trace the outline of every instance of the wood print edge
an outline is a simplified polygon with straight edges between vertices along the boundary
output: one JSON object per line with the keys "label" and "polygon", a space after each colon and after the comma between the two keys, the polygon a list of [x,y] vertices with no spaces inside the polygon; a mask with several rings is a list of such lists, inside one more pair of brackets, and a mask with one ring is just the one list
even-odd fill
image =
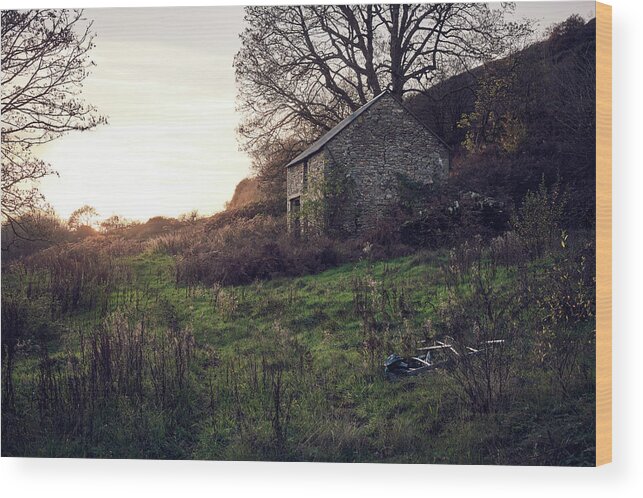
{"label": "wood print edge", "polygon": [[612,30],[612,6],[597,2],[596,7],[596,175],[596,344],[596,466],[612,462],[612,286],[612,237],[611,200],[612,180],[611,176],[612,164]]}

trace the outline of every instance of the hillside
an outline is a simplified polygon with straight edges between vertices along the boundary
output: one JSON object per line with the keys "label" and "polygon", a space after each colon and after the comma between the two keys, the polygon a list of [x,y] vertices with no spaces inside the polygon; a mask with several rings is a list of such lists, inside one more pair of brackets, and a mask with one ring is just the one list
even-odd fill
{"label": "hillside", "polygon": [[245,178],[236,185],[235,190],[231,199],[226,206],[226,209],[234,209],[242,207],[248,204],[262,200],[257,179],[255,178]]}
{"label": "hillside", "polygon": [[554,28],[547,39],[531,45],[510,57],[454,77],[432,88],[427,95],[416,95],[409,102],[415,113],[453,147],[451,187],[460,192],[472,191],[504,200],[508,204],[518,205],[529,190],[534,191],[543,177],[549,186],[559,181],[569,199],[566,208],[567,223],[574,226],[590,227],[594,224],[595,154],[595,19],[585,22],[579,17],[573,16]]}
{"label": "hillside", "polygon": [[[544,295],[558,296],[559,273],[549,274],[537,260],[525,274],[516,249],[498,247],[488,254],[467,246],[453,253],[432,252],[376,263],[366,259],[312,276],[278,279],[241,286],[176,286],[173,258],[160,252],[112,258],[109,280],[102,280],[99,261],[85,268],[82,300],[74,303],[74,270],[67,270],[68,280],[50,281],[44,268],[3,275],[3,332],[21,333],[23,343],[13,377],[15,397],[3,417],[2,455],[133,458],[266,459],[284,460],[593,465],[593,391],[584,389],[593,382],[593,346],[587,340],[594,328],[591,315],[581,315],[572,330],[581,340],[574,365],[559,382],[555,349],[543,364],[539,356],[537,328],[532,327],[539,300],[525,280],[536,279]],[[494,337],[511,337],[511,355],[504,358],[511,374],[504,394],[496,393],[485,409],[463,392],[457,368],[392,382],[384,376],[382,364],[388,354],[412,351],[418,341],[458,333],[449,330],[460,302],[474,319],[487,305],[500,311],[507,299],[521,306],[514,309],[511,329],[496,328]],[[490,293],[488,302],[474,300],[478,277]],[[473,261],[483,257],[482,274]],[[573,243],[582,252],[582,238]]]}
{"label": "hillside", "polygon": [[[452,147],[457,149],[462,143],[465,137],[465,128],[457,126],[463,115],[473,112],[480,82],[487,74],[507,68],[517,76],[518,81],[516,87],[525,101],[527,123],[531,131],[551,131],[552,112],[550,96],[544,89],[552,87],[556,82],[547,81],[545,72],[553,66],[560,72],[571,71],[578,62],[577,55],[595,51],[595,41],[596,19],[585,22],[572,18],[552,32],[547,39],[534,43],[514,54],[510,58],[492,62],[486,67],[481,66],[469,72],[461,73],[433,86],[426,94],[414,94],[407,103],[413,111],[426,125],[437,133]],[[574,102],[567,102],[568,106]],[[594,60],[590,59],[588,65]]]}

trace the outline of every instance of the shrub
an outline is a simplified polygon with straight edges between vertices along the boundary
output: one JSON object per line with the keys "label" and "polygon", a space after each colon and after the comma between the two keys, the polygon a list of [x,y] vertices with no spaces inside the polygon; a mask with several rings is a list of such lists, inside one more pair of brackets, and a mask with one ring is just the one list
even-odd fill
{"label": "shrub", "polygon": [[51,317],[56,318],[70,312],[105,307],[110,293],[121,284],[131,281],[131,270],[118,260],[118,256],[139,252],[141,245],[123,239],[101,236],[58,247],[51,247],[26,258],[9,269],[16,287],[31,296],[46,296],[50,301]]}
{"label": "shrub", "polygon": [[203,230],[187,230],[182,230],[156,237],[147,241],[145,245],[145,251],[151,253],[157,253],[171,255],[176,255],[180,254],[192,245],[195,237],[199,237]]}
{"label": "shrub", "polygon": [[562,391],[567,395],[570,378],[579,371],[588,380],[588,370],[592,370],[592,365],[581,364],[579,359],[588,357],[594,343],[594,329],[583,325],[595,317],[595,246],[593,240],[581,244],[577,247],[567,247],[553,255],[551,265],[546,268],[544,277],[538,282],[538,304],[540,328],[537,332],[535,347],[542,365],[554,373]]}
{"label": "shrub", "polygon": [[190,286],[200,283],[210,286],[215,284],[228,285],[247,284],[257,280],[269,279],[281,276],[293,276],[319,272],[337,265],[350,259],[348,255],[349,250],[324,237],[305,240],[299,240],[289,236],[285,230],[285,219],[260,215],[250,219],[238,219],[218,228],[204,231],[201,238],[192,239],[177,259],[175,267],[177,284]]}
{"label": "shrub", "polygon": [[556,182],[549,191],[543,177],[536,192],[529,191],[525,197],[520,208],[512,218],[511,222],[514,229],[522,239],[530,252],[538,257],[542,256],[546,250],[550,249],[561,236],[563,215],[567,197],[561,192],[560,182]]}
{"label": "shrub", "polygon": [[53,214],[48,212],[36,212],[23,215],[14,223],[3,223],[1,231],[3,264],[35,253],[41,250],[72,240],[76,235],[69,230],[64,222]]}
{"label": "shrub", "polygon": [[207,220],[207,231],[213,231],[242,220],[250,220],[258,216],[265,216],[278,218],[285,214],[285,204],[282,202],[278,204],[276,202],[267,200],[262,200],[245,204],[239,207],[225,210],[214,215]]}
{"label": "shrub", "polygon": [[497,411],[507,402],[509,393],[509,382],[516,373],[515,353],[520,350],[524,332],[521,316],[526,306],[524,295],[516,285],[506,286],[500,283],[499,268],[484,250],[467,245],[453,252],[443,270],[447,289],[447,298],[439,308],[437,328],[452,346],[451,352],[452,366],[448,372],[459,387],[460,393],[467,401],[472,411],[478,413],[487,413]]}

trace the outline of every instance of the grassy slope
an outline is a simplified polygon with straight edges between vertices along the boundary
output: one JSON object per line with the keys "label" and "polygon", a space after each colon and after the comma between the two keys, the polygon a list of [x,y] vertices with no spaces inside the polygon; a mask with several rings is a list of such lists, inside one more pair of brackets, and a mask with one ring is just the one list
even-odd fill
{"label": "grassy slope", "polygon": [[[329,433],[317,447],[300,447],[290,457],[297,458],[332,460],[454,462],[458,461],[480,463],[484,460],[472,459],[471,450],[463,452],[446,430],[446,447],[434,452],[426,436],[447,418],[441,412],[445,378],[438,382],[429,377],[393,384],[376,374],[364,379],[361,322],[352,311],[352,279],[366,273],[368,264],[363,262],[356,265],[347,265],[316,275],[290,279],[280,279],[227,289],[237,302],[234,312],[224,306],[220,311],[213,306],[210,293],[202,289],[189,296],[165,282],[158,290],[179,309],[186,310],[183,320],[191,323],[197,341],[212,345],[224,358],[261,352],[266,340],[270,344],[276,321],[312,352],[316,370],[333,372],[333,419],[321,430],[316,424],[321,420],[307,420],[299,430],[305,440],[326,429]],[[426,288],[440,289],[434,282],[438,264],[446,256],[434,254],[430,263],[420,263],[410,257],[374,264],[371,271],[376,280],[386,279],[407,289],[414,289],[408,298],[416,311],[411,320],[418,329],[433,312],[432,303]],[[207,433],[195,450],[195,456],[202,458],[253,458],[243,448],[234,450],[231,454],[211,443]],[[142,257],[135,260],[138,275],[150,285],[159,285],[154,279],[160,266],[170,270],[171,259]]]}
{"label": "grassy slope", "polygon": [[[504,413],[474,417],[457,397],[448,377],[441,372],[393,383],[386,380],[381,372],[382,352],[370,363],[364,351],[361,319],[353,310],[353,279],[368,277],[396,293],[392,300],[404,300],[407,310],[405,318],[391,311],[389,331],[382,332],[391,348],[401,344],[405,331],[419,331],[433,314],[444,290],[438,275],[439,263],[446,259],[443,252],[376,263],[347,265],[316,275],[290,279],[280,279],[220,290],[218,304],[214,302],[212,289],[177,289],[173,283],[172,257],[148,254],[126,259],[135,276],[133,287],[111,297],[118,302],[131,302],[138,295],[148,295],[145,305],[161,323],[169,315],[193,331],[197,344],[215,349],[218,366],[194,369],[194,409],[180,419],[152,411],[138,418],[124,410],[104,414],[105,430],[88,443],[45,438],[46,445],[35,436],[32,447],[27,441],[22,453],[52,456],[93,456],[224,459],[266,459],[446,463],[590,463],[576,453],[574,438],[580,424],[588,419],[591,400],[571,406],[569,402],[527,395],[515,399],[513,405]],[[252,367],[246,359],[282,355],[283,335],[311,360],[305,370],[289,373],[291,403],[284,433],[285,441],[276,445],[273,434],[271,398],[265,391],[248,390]],[[77,336],[71,331],[50,346],[55,356],[76,348]],[[27,389],[37,361],[23,361],[16,371],[18,383]],[[235,415],[234,395],[242,398],[243,423]],[[242,385],[239,395],[230,376],[236,375]],[[72,317],[72,322],[85,323],[88,314]]]}

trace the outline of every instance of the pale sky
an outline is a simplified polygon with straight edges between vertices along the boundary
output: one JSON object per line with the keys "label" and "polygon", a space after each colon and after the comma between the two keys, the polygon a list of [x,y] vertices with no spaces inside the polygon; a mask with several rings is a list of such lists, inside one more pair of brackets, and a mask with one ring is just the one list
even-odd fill
{"label": "pale sky", "polygon": [[242,26],[243,9],[239,7],[218,7],[214,8],[178,8],[86,9],[85,14],[93,20],[97,36],[91,56],[97,65],[85,82],[82,96],[108,117],[109,123],[88,132],[69,134],[46,145],[37,153],[59,172],[60,177],[49,177],[41,183],[43,195],[63,219],[83,204],[93,205],[104,218],[114,213],[141,220],[157,215],[173,216],[195,209],[206,215],[219,210],[231,196],[237,182],[249,174],[250,162],[247,156],[239,151],[235,131],[239,118],[234,109],[236,94],[232,64],[234,55],[239,47],[238,34]]}
{"label": "pale sky", "polygon": [[[67,218],[73,210],[85,204],[93,205],[103,218],[115,214],[143,221],[155,215],[176,216],[196,208],[201,214],[211,214],[222,209],[225,202],[231,198],[236,184],[250,173],[250,159],[239,150],[235,131],[239,117],[235,110],[236,91],[232,63],[240,44],[238,36],[243,26],[243,7],[219,7],[110,8],[85,10],[86,16],[93,20],[97,36],[92,56],[97,65],[85,81],[83,95],[86,101],[96,105],[110,123],[85,133],[71,133],[39,149],[37,154],[59,172],[60,177],[49,177],[42,181],[41,189],[47,200],[61,217]],[[516,16],[538,19],[542,29],[576,12],[588,19],[594,15],[595,2],[518,2]]]}

